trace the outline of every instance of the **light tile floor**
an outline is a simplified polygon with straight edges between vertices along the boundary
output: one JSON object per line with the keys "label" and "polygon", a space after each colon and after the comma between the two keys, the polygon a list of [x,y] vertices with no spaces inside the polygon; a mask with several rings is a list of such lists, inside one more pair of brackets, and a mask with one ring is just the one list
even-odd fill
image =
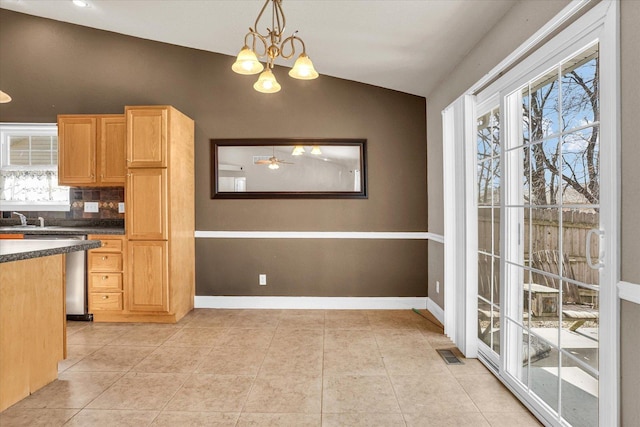
{"label": "light tile floor", "polygon": [[536,420],[478,360],[464,359],[465,365],[446,365],[434,349],[454,347],[439,327],[412,311],[230,310],[196,309],[175,325],[68,322],[68,358],[60,363],[58,380],[0,413],[0,424],[4,427],[19,426],[291,426],[540,426]]}

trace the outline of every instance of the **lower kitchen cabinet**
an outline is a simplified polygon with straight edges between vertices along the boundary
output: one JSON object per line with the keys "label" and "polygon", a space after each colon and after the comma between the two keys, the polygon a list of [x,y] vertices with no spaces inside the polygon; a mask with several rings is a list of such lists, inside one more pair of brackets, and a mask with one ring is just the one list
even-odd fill
{"label": "lower kitchen cabinet", "polygon": [[89,240],[102,240],[102,246],[88,252],[88,296],[89,312],[94,314],[94,319],[97,313],[103,312],[122,313],[125,308],[123,302],[125,271],[125,259],[126,237],[115,235],[89,235]]}
{"label": "lower kitchen cabinet", "polygon": [[[175,287],[172,294],[170,282],[169,242],[162,240],[129,240],[126,236],[110,235],[90,235],[89,239],[102,241],[102,247],[90,251],[88,257],[88,295],[89,311],[93,316],[95,322],[151,322],[174,323],[192,309],[193,294],[189,292],[193,279],[190,274],[178,272],[182,280],[174,279]],[[183,247],[179,247],[190,259],[193,254]],[[180,259],[183,265],[189,265],[185,260]]]}
{"label": "lower kitchen cabinet", "polygon": [[128,258],[129,274],[129,283],[130,283],[128,299],[130,312],[168,312],[169,308],[168,275],[167,241],[129,241],[129,254]]}

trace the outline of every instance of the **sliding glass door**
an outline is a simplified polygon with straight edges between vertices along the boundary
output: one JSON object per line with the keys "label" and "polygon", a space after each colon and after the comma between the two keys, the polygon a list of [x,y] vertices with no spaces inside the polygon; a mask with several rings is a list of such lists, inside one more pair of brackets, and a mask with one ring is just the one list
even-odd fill
{"label": "sliding glass door", "polygon": [[604,266],[600,263],[603,225],[601,218],[602,209],[611,217],[616,206],[602,206],[600,201],[612,188],[602,184],[601,174],[600,69],[599,43],[589,45],[508,88],[488,96],[479,95],[475,110],[475,207],[477,214],[477,333],[478,351],[482,359],[516,388],[525,399],[548,414],[557,425],[597,426],[599,421],[600,372],[600,285]]}
{"label": "sliding glass door", "polygon": [[595,44],[560,63],[505,97],[505,119],[510,125],[504,139],[505,187],[504,273],[505,277],[504,343],[507,348],[504,364],[507,373],[518,380],[529,394],[571,425],[594,426],[598,424],[599,334],[599,282],[600,174],[598,48]]}

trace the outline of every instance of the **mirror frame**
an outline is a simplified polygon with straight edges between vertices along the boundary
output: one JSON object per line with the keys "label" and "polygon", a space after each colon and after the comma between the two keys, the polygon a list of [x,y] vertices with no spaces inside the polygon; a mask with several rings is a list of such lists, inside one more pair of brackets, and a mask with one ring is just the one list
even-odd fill
{"label": "mirror frame", "polygon": [[[367,172],[366,139],[332,138],[257,138],[247,139],[210,139],[210,158],[211,162],[210,169],[211,199],[364,199],[368,198],[367,187]],[[218,148],[232,146],[293,146],[296,145],[319,145],[356,146],[360,148],[361,170],[361,191],[356,191],[279,191],[239,192],[218,192]]]}

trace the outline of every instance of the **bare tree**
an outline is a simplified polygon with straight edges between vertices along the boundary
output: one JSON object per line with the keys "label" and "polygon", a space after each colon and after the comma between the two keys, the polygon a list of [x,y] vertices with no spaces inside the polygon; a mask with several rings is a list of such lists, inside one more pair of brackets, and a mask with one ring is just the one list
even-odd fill
{"label": "bare tree", "polygon": [[[569,199],[580,199],[591,204],[597,204],[599,200],[599,152],[598,147],[599,133],[598,56],[593,56],[565,69],[562,75],[551,77],[524,95],[524,125],[529,127],[525,135],[525,143],[532,142],[530,153],[525,153],[524,166],[525,182],[530,181],[531,194],[530,202],[537,205],[557,204],[561,194]],[[551,135],[559,133],[561,123],[563,133],[562,140]],[[566,193],[572,189],[576,196],[569,197]]]}

